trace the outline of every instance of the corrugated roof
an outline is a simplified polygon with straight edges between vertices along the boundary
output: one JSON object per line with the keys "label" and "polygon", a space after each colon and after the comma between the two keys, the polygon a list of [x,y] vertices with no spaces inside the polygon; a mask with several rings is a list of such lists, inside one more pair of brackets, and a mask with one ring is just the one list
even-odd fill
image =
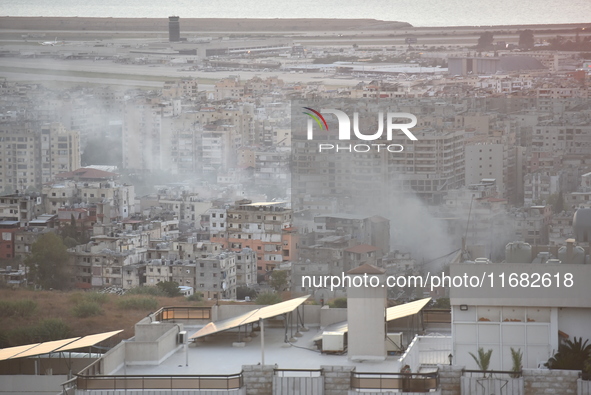
{"label": "corrugated roof", "polygon": [[265,319],[291,312],[298,307],[308,299],[310,295],[307,295],[273,305],[263,307],[228,319],[215,322],[211,322],[191,336],[192,339],[197,338],[236,328],[240,326],[259,321],[259,319]]}

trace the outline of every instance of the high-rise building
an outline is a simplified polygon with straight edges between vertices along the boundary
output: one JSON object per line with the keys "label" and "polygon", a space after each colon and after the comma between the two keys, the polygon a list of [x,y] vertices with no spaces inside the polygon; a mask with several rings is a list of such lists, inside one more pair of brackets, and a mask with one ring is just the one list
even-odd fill
{"label": "high-rise building", "polygon": [[56,174],[71,171],[80,167],[80,144],[78,131],[67,131],[61,123],[24,122],[16,123],[0,124],[0,192],[8,193],[18,190],[22,191],[28,188],[40,188],[42,184],[50,181]]}

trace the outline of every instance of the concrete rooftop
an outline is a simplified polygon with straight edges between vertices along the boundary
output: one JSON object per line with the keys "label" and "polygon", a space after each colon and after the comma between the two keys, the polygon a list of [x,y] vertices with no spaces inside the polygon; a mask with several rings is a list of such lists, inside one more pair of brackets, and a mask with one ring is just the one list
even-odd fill
{"label": "concrete rooftop", "polygon": [[[195,374],[230,374],[239,373],[242,369],[242,365],[255,365],[261,362],[260,338],[259,333],[242,347],[233,347],[232,343],[238,340],[238,332],[226,332],[209,337],[205,342],[191,343],[188,349],[189,359],[189,367],[185,366],[186,357],[184,349],[179,349],[158,365],[134,365],[119,369],[115,374],[140,375],[165,375],[172,374],[176,375]],[[308,332],[302,332],[302,336],[291,346],[287,346],[284,342],[284,328],[271,328],[265,327],[265,365],[272,365],[277,364],[278,368],[287,369],[317,369],[324,365],[355,366],[358,372],[396,372],[400,370],[398,359],[402,355],[390,356],[383,362],[353,362],[348,360],[347,355],[326,355],[312,349],[312,338],[321,332],[320,327],[310,327]],[[202,327],[184,326],[189,337]]]}

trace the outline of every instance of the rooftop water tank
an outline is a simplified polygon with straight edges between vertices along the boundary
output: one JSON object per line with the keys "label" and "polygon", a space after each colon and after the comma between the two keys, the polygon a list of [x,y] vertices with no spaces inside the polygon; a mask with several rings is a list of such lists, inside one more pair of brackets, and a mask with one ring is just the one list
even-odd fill
{"label": "rooftop water tank", "polygon": [[520,241],[516,241],[507,244],[506,249],[506,255],[505,259],[507,263],[532,263],[532,249],[530,244]]}
{"label": "rooftop water tank", "polygon": [[558,257],[563,263],[572,264],[585,264],[585,251],[582,247],[578,246],[573,246],[572,257],[569,261],[566,246],[561,246],[558,251]]}
{"label": "rooftop water tank", "polygon": [[573,230],[577,242],[587,242],[591,241],[591,208],[579,208],[575,213],[573,217]]}

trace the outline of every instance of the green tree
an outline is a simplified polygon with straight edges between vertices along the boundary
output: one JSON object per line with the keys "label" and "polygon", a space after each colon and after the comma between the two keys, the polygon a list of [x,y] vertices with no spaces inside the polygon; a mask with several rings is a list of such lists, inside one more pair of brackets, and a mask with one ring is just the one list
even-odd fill
{"label": "green tree", "polygon": [[438,298],[434,303],[432,307],[434,308],[445,309],[450,309],[451,307],[449,298]]}
{"label": "green tree", "polygon": [[239,300],[244,300],[247,296],[252,300],[256,299],[257,293],[255,290],[244,285],[237,287],[236,292],[236,299]]}
{"label": "green tree", "polygon": [[181,295],[181,293],[177,282],[171,281],[167,281],[165,282],[161,282],[157,283],[157,287],[163,291],[168,297],[176,297]]}
{"label": "green tree", "polygon": [[578,339],[575,337],[573,341],[567,340],[562,344],[559,345],[558,351],[554,356],[550,358],[546,364],[547,367],[551,369],[578,370],[583,370],[585,367],[585,363],[591,356],[591,344],[587,344],[589,340],[582,341],[582,336]]}
{"label": "green tree", "polygon": [[60,318],[50,318],[44,320],[40,322],[34,327],[34,331],[37,337],[37,341],[41,342],[59,340],[71,337],[72,333],[72,330],[69,325]]}
{"label": "green tree", "polygon": [[347,308],[347,298],[343,297],[341,298],[337,298],[330,302],[329,303],[329,307],[334,308]]}
{"label": "green tree", "polygon": [[480,36],[478,40],[477,47],[481,49],[486,48],[492,46],[494,40],[494,36],[492,32],[485,32],[480,35]]}
{"label": "green tree", "polygon": [[288,282],[288,275],[287,271],[283,270],[274,270],[271,275],[271,277],[269,281],[269,285],[274,288],[278,292],[283,292],[287,288]]}
{"label": "green tree", "polygon": [[584,366],[584,368],[582,374],[582,379],[585,380],[591,380],[591,356],[585,361]]}
{"label": "green tree", "polygon": [[276,293],[272,292],[266,292],[258,295],[256,299],[255,303],[259,305],[270,305],[278,303],[280,303],[282,300],[281,296]]}
{"label": "green tree", "polygon": [[520,31],[519,39],[519,43],[518,41],[519,46],[526,49],[530,49],[534,47],[535,41],[533,31],[529,29],[527,29],[521,32]]}
{"label": "green tree", "polygon": [[475,361],[480,370],[485,371],[489,369],[490,362],[493,350],[491,349],[485,352],[483,348],[481,347],[479,348],[478,349],[478,357],[476,357],[473,353],[469,353]]}
{"label": "green tree", "polygon": [[515,372],[517,373],[511,374],[512,379],[513,378],[517,378],[519,377],[519,373],[522,369],[522,366],[523,354],[520,349],[515,350],[512,346],[510,349],[512,360],[512,367],[511,371]]}
{"label": "green tree", "polygon": [[65,289],[69,288],[70,284],[71,271],[68,263],[69,257],[66,247],[60,237],[54,233],[49,232],[42,235],[32,246],[32,251],[30,256],[26,259],[25,263],[28,267],[30,277],[36,285],[38,285],[45,289]]}

